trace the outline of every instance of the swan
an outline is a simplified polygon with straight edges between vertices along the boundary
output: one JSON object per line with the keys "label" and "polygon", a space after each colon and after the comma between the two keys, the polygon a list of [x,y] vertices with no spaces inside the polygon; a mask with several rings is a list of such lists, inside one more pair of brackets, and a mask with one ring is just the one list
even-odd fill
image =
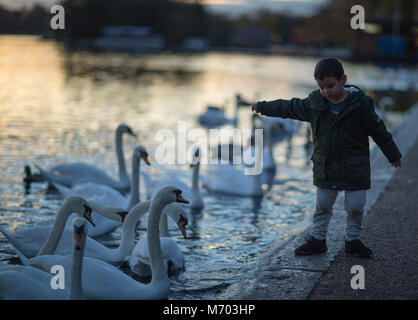
{"label": "swan", "polygon": [[202,114],[198,116],[198,122],[202,125],[208,128],[213,128],[228,124],[233,124],[236,128],[238,124],[238,113],[239,107],[246,106],[250,106],[251,104],[245,101],[241,98],[240,94],[236,94],[235,99],[234,113],[234,117],[231,119],[225,116],[223,108],[220,108],[211,106],[207,107],[207,110]]}
{"label": "swan", "polygon": [[173,176],[172,176],[157,180],[152,180],[150,176],[146,172],[142,171],[147,191],[148,197],[152,197],[159,188],[164,185],[173,185],[177,186],[183,190],[183,193],[186,198],[191,199],[189,207],[193,209],[202,209],[204,206],[203,200],[199,188],[199,180],[200,158],[200,149],[196,147],[193,154],[193,160],[189,167],[192,169],[192,185],[191,189],[186,183]]}
{"label": "swan", "polygon": [[[170,275],[178,274],[185,269],[185,258],[180,248],[175,240],[171,238],[167,237],[160,237],[162,253],[165,267],[167,271]],[[149,251],[148,241],[146,237],[142,237],[135,246],[127,260],[130,268],[132,272],[142,277],[148,277],[152,275],[152,272],[150,268]]]}
{"label": "swan", "polygon": [[[135,234],[136,224],[145,213],[149,211],[151,201],[149,200],[138,204],[131,209],[125,219],[123,224],[121,245],[117,248],[110,248],[88,236],[86,240],[86,247],[84,255],[87,257],[91,257],[114,264],[122,262],[131,252],[135,245]],[[175,204],[170,204],[163,208],[163,214],[161,218],[161,223],[164,235],[168,234],[168,226],[164,227],[167,221],[162,218],[168,215],[178,226],[184,237],[186,238],[185,226],[187,225],[188,217],[186,211]],[[72,232],[68,229],[63,229],[61,237],[55,237],[51,242],[51,246],[55,247],[55,254],[62,255],[66,255],[71,254],[72,246]],[[32,248],[37,247],[41,247],[46,238],[46,232],[43,231],[42,237],[38,235],[35,239],[24,239],[26,243],[32,240]],[[26,257],[34,257],[25,254],[26,248],[19,245],[15,245],[16,242],[12,245]],[[164,255],[170,256],[169,251]],[[51,255],[51,250],[47,252]]]}
{"label": "swan", "polygon": [[88,182],[95,182],[95,183],[107,185],[123,193],[129,192],[130,188],[130,178],[126,171],[125,161],[123,153],[122,138],[122,134],[126,133],[136,137],[131,128],[124,124],[118,126],[116,133],[116,150],[119,167],[119,181],[115,180],[102,170],[97,168],[93,165],[81,163],[64,164],[55,166],[49,171],[44,170],[38,166],[35,166],[40,170],[40,174],[48,181],[53,181],[68,187]]}
{"label": "swan", "polygon": [[271,143],[276,144],[281,142],[285,140],[289,141],[297,130],[300,125],[296,122],[294,120],[281,118],[277,117],[273,117],[261,116],[257,114],[253,114],[252,119],[251,118],[253,128],[257,128],[260,126],[255,123],[259,118],[262,122],[262,126],[263,128],[267,125],[271,126]]}
{"label": "swan", "polygon": [[[172,220],[179,221],[178,224],[182,222],[186,226],[188,217],[186,212],[182,207],[175,204],[168,204],[163,210],[159,224],[161,247],[163,255],[164,264],[169,274],[176,274],[185,269],[185,258],[180,248],[175,240],[169,237],[167,218],[167,214],[164,214],[171,205],[173,213],[169,214]],[[130,256],[127,256],[125,260],[127,261],[132,272],[140,276],[145,277],[151,276],[148,243],[147,236],[141,237],[133,249]],[[184,227],[180,228],[180,229],[184,238],[186,239],[187,235]]]}
{"label": "swan", "polygon": [[[230,164],[217,164],[210,167],[206,176],[202,177],[203,185],[213,192],[221,193],[236,196],[242,196],[259,197],[263,196],[261,177],[261,172],[251,175],[247,175],[241,170]],[[256,166],[261,163],[263,163],[263,151],[261,147],[256,145],[255,148],[256,157],[254,165]]]}
{"label": "swan", "polygon": [[[150,245],[150,256],[152,275],[152,279],[150,283],[145,285],[133,279],[114,266],[98,259],[87,257],[83,258],[82,283],[84,292],[87,299],[122,299],[126,300],[135,299],[167,299],[169,292],[169,279],[164,265],[160,242],[159,229],[159,222],[162,210],[167,204],[174,202],[187,203],[181,194],[181,190],[170,186],[165,186],[160,189],[152,199],[150,207],[150,212],[148,220],[148,242]],[[43,270],[49,270],[54,265],[59,265],[63,266],[67,274],[70,267],[70,257],[57,255],[49,255],[45,256],[39,256],[29,259],[22,257],[22,263],[25,265],[35,265]],[[65,280],[67,285],[67,277]]]}
{"label": "swan", "polygon": [[[90,182],[74,186],[70,189],[57,183],[51,182],[52,185],[65,197],[70,195],[83,196],[87,201],[91,200],[104,206],[108,206],[122,208],[128,212],[134,205],[140,201],[139,187],[140,189],[139,180],[140,164],[141,158],[149,166],[148,155],[146,150],[142,145],[135,148],[132,156],[131,195],[129,200],[116,190],[106,185],[99,184]],[[111,231],[120,225],[120,222],[108,219],[101,215],[97,215],[94,211],[92,215],[94,219],[96,226],[89,234],[89,236],[94,237]],[[68,219],[66,227],[70,227],[71,219]]]}
{"label": "swan", "polygon": [[49,273],[30,266],[0,266],[0,300],[59,300],[64,299],[83,300],[85,297],[81,281],[81,276],[84,250],[87,231],[87,222],[84,218],[76,217],[72,220],[73,226],[73,246],[70,279],[70,285],[58,290],[52,288],[51,283],[53,276]]}
{"label": "swan", "polygon": [[70,196],[65,199],[61,205],[55,220],[53,226],[47,226],[28,228],[11,233],[0,227],[0,230],[10,243],[26,257],[32,257],[39,255],[52,254],[56,250],[63,233],[69,241],[69,250],[66,251],[67,255],[71,253],[71,230],[65,228],[66,219],[74,212],[85,218],[94,225],[91,215],[92,209],[99,213],[117,221],[124,221],[127,213],[118,208],[106,207],[92,201],[88,202],[83,198],[74,196]]}
{"label": "swan", "polygon": [[[275,123],[273,122],[265,122],[263,118],[263,123],[263,163],[263,171],[276,171],[276,163],[273,156],[273,150],[272,135],[273,127]],[[250,146],[249,146],[243,150],[243,159],[249,159],[254,152],[254,140],[255,142],[254,136],[252,136]],[[244,162],[244,165],[252,167],[253,163],[248,164]]]}

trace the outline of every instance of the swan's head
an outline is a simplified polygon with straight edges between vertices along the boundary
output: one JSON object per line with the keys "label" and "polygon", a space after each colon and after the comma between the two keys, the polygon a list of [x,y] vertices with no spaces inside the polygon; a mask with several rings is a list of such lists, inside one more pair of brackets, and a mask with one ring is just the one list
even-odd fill
{"label": "swan's head", "polygon": [[135,137],[137,137],[137,136],[129,126],[125,124],[120,124],[117,129],[117,132],[122,133],[120,134],[125,133],[126,133]]}
{"label": "swan's head", "polygon": [[160,202],[164,204],[165,205],[174,202],[184,203],[188,204],[190,202],[182,197],[182,192],[180,189],[170,186],[162,186],[157,192],[154,197],[154,198],[158,197]]}
{"label": "swan's head", "polygon": [[88,224],[86,220],[84,218],[80,217],[75,217],[73,220],[73,239],[74,249],[78,251],[79,251],[83,248],[84,248],[86,240],[88,228]]}
{"label": "swan's head", "polygon": [[186,227],[188,223],[188,215],[186,211],[179,205],[175,204],[171,204],[171,205],[165,207],[167,216],[169,216],[178,226],[182,234],[185,239],[187,238]]}
{"label": "swan's head", "polygon": [[141,159],[148,165],[150,165],[150,163],[148,159],[148,153],[145,147],[141,146],[139,146],[135,148],[133,156],[136,158],[134,159]]}
{"label": "swan's head", "polygon": [[68,196],[64,201],[63,205],[64,205],[68,206],[71,213],[77,213],[78,215],[83,217],[88,221],[94,226],[95,226],[95,224],[93,220],[91,215],[92,211],[89,204],[84,198],[75,196]]}
{"label": "swan's head", "polygon": [[196,166],[200,161],[200,148],[197,146],[196,146],[194,151],[192,155],[192,160],[190,166],[190,168],[192,168]]}

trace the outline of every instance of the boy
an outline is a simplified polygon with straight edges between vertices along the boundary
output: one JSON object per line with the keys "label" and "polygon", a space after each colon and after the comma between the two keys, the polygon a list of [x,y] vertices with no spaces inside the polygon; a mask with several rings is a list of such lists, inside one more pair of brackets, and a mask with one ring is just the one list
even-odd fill
{"label": "boy", "polygon": [[313,182],[317,189],[316,209],[313,218],[312,234],[306,242],[295,250],[295,255],[309,255],[327,252],[327,248],[325,240],[333,206],[339,191],[345,190],[345,208],[347,216],[345,251],[363,259],[372,255],[372,251],[359,240],[363,215],[363,209],[366,198],[366,190],[370,188],[369,135],[373,139],[393,166],[400,167],[401,163],[401,154],[382,120],[375,114],[373,100],[358,88],[354,86],[345,86],[347,79],[341,63],[336,58],[324,58],[317,63],[314,74],[319,89],[314,91],[305,99],[278,100],[257,102],[250,109],[263,115],[294,119],[310,122],[312,132],[314,148],[311,159],[313,163]]}

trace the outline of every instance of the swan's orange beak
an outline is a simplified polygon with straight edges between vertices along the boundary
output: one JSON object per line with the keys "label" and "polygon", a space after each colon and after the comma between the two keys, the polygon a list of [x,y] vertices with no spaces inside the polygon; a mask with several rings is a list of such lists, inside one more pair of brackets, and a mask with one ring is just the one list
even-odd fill
{"label": "swan's orange beak", "polygon": [[183,192],[179,189],[177,189],[175,193],[176,193],[176,197],[177,197],[176,201],[179,202],[189,204],[189,201],[183,198],[181,194]]}
{"label": "swan's orange beak", "polygon": [[150,165],[150,163],[148,159],[148,155],[144,153],[141,154],[141,159],[148,165]]}
{"label": "swan's orange beak", "polygon": [[93,220],[91,215],[92,211],[93,210],[89,207],[85,205],[84,204],[85,210],[84,215],[83,215],[85,219],[91,223],[94,227],[96,226]]}
{"label": "swan's orange beak", "polygon": [[186,230],[187,220],[185,219],[181,216],[181,218],[179,222],[178,221],[178,225],[182,234],[185,239],[187,239],[187,235]]}

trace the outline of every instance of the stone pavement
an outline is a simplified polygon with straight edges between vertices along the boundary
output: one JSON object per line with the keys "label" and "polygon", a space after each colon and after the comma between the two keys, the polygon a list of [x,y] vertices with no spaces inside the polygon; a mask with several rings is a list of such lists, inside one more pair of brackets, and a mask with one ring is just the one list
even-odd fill
{"label": "stone pavement", "polygon": [[[365,218],[363,226],[362,239],[365,244],[373,250],[374,254],[372,259],[361,259],[346,255],[345,252],[339,253],[330,267],[310,294],[308,299],[418,299],[418,139],[405,157],[401,167],[394,175],[386,188]],[[351,274],[352,265],[361,265],[364,269],[364,289],[352,289],[350,283],[355,274]]]}
{"label": "stone pavement", "polygon": [[[371,154],[372,188],[368,191],[365,209],[364,228],[362,235],[365,244],[371,247],[375,254],[373,259],[360,259],[345,255],[344,250],[345,221],[346,215],[343,209],[343,191],[338,196],[328,231],[327,240],[328,251],[324,254],[312,256],[298,257],[294,255],[294,249],[302,243],[310,232],[310,227],[295,235],[286,243],[277,245],[261,256],[250,279],[234,285],[223,295],[224,299],[254,299],[267,300],[302,299],[418,299],[418,275],[414,275],[418,268],[418,179],[418,104],[407,113],[401,125],[391,131],[403,156],[401,169],[392,168],[379,149],[375,148]],[[353,290],[350,285],[353,276],[350,268],[354,265],[362,265],[365,270],[365,289]]]}

